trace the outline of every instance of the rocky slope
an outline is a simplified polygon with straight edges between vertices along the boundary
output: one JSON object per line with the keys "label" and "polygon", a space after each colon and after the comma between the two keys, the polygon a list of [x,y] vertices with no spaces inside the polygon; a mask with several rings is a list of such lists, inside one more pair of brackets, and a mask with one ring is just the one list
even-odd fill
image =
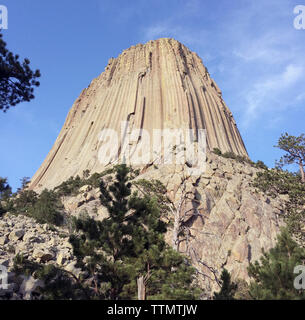
{"label": "rocky slope", "polygon": [[[144,168],[136,179],[159,180],[166,186],[169,198],[173,201],[172,211],[167,218],[174,223],[177,212],[183,229],[183,234],[178,237],[179,243],[178,249],[191,258],[192,264],[196,267],[201,284],[205,290],[207,299],[211,296],[212,292],[219,289],[219,279],[223,266],[231,272],[233,279],[242,279],[248,282],[247,268],[248,264],[258,259],[262,253],[261,248],[267,250],[273,246],[280,227],[283,223],[282,212],[284,200],[280,198],[272,199],[256,191],[250,186],[258,170],[247,163],[240,163],[235,160],[224,158],[209,152],[207,159],[207,171],[198,178],[185,174],[186,170],[185,165],[164,165],[156,166],[152,165]],[[71,270],[77,274],[79,270],[75,270],[71,248],[69,243],[67,230],[51,231],[47,225],[39,225],[32,220],[23,216],[14,216],[7,214],[0,221],[0,263],[11,268],[13,256],[17,253],[22,253],[30,259],[41,262],[57,264]],[[85,213],[96,219],[102,219],[107,216],[106,210],[99,203],[99,190],[88,186],[82,186],[77,196],[62,198],[66,215],[78,216]],[[166,237],[169,244],[173,246],[174,226],[172,226]],[[30,298],[31,294],[25,293],[21,294],[18,288],[19,296]]]}
{"label": "rocky slope", "polygon": [[8,290],[0,290],[0,298],[9,299],[32,299],[37,287],[43,286],[43,283],[30,275],[16,275],[12,270],[14,263],[14,258],[17,254],[21,254],[28,259],[39,263],[54,264],[79,274],[79,270],[75,268],[76,260],[73,260],[72,247],[68,240],[68,235],[66,232],[52,231],[47,224],[42,225],[37,223],[31,218],[21,215],[13,215],[7,212],[0,220],[0,265],[5,266],[9,272],[8,275]]}

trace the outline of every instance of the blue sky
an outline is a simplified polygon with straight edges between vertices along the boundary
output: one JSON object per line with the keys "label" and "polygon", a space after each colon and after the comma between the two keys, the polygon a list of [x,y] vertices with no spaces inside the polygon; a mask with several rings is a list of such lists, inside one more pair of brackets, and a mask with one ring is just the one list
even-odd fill
{"label": "blue sky", "polygon": [[10,50],[30,59],[32,68],[39,68],[42,74],[41,85],[36,91],[36,100],[18,105],[5,113],[0,113],[0,176],[7,177],[14,189],[20,185],[20,179],[25,176],[31,177],[41,164],[54,142],[74,101],[85,87],[104,70],[110,57],[117,57],[121,51],[135,44],[162,37],[172,37],[183,43],[198,54],[223,92],[223,97],[233,114],[252,160],[263,160],[269,167],[283,154],[273,147],[282,132],[298,135],[304,132],[305,104],[305,30],[295,30],[293,23],[295,16],[293,10],[296,5],[305,5],[305,0],[217,0],[135,0],[131,1],[115,0],[55,0],[51,1],[31,0],[0,0],[0,4],[8,7],[8,29],[2,32]]}

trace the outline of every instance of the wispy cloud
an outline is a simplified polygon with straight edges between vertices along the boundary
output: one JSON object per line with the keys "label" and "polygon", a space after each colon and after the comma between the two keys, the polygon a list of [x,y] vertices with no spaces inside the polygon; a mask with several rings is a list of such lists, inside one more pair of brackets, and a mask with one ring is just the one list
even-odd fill
{"label": "wispy cloud", "polygon": [[231,4],[227,9],[228,3],[222,0],[218,7],[204,5],[195,0],[187,5],[181,6],[171,13],[169,18],[154,22],[143,30],[143,40],[155,39],[159,37],[173,37],[189,46],[200,55],[211,73],[222,89],[225,95],[232,103],[228,105],[240,120],[244,129],[258,122],[267,122],[272,120],[264,116],[270,112],[274,113],[272,119],[281,117],[293,104],[299,105],[304,99],[305,84],[300,80],[305,76],[304,51],[304,37],[293,28],[293,6],[290,1],[283,1],[279,3],[278,0],[260,1],[258,5],[252,1],[238,1],[235,7]]}
{"label": "wispy cloud", "polygon": [[204,39],[208,36],[208,32],[205,30],[197,30],[196,33],[184,26],[176,25],[174,23],[166,22],[161,23],[153,25],[146,28],[143,37],[143,42],[163,37],[170,37],[174,38],[187,45],[201,45]]}
{"label": "wispy cloud", "polygon": [[267,77],[265,76],[263,80],[256,83],[253,86],[250,90],[244,93],[247,103],[247,108],[243,118],[243,126],[249,125],[249,123],[254,121],[263,112],[275,110],[281,112],[290,107],[293,102],[297,100],[297,98],[292,97],[286,92],[289,90],[293,90],[295,85],[299,82],[304,74],[304,65],[298,65],[288,64],[281,73]]}

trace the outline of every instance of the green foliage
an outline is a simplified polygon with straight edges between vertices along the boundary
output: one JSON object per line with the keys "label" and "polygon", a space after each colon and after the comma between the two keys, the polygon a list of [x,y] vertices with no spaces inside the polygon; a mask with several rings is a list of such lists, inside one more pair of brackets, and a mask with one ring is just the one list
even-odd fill
{"label": "green foliage", "polygon": [[140,191],[143,196],[145,195],[151,197],[155,197],[156,200],[162,217],[166,216],[169,210],[170,199],[166,196],[167,192],[166,188],[162,183],[161,181],[153,179],[151,180],[139,179],[131,183]]}
{"label": "green foliage", "polygon": [[30,182],[30,178],[28,177],[22,177],[24,178],[20,179],[21,183],[21,188],[19,188],[18,187],[17,192],[19,192],[26,189],[28,186]]}
{"label": "green foliage", "polygon": [[286,153],[281,159],[282,164],[290,164],[295,162],[298,163],[300,159],[301,160],[305,161],[305,135],[303,134],[297,137],[289,135],[288,133],[284,133],[286,134],[282,134],[278,141],[278,145],[275,146],[287,152]]}
{"label": "green foliage", "polygon": [[222,154],[221,150],[218,148],[214,148],[213,150],[213,154],[214,153],[219,156],[223,155]]}
{"label": "green foliage", "polygon": [[39,223],[47,223],[55,225],[61,225],[63,221],[63,216],[60,211],[62,209],[62,205],[54,191],[50,191],[45,188],[39,196],[37,200],[32,207],[29,208],[27,214],[35,219]]}
{"label": "green foliage", "polygon": [[297,137],[289,135],[290,134],[286,133],[281,135],[276,146],[286,152],[281,158],[277,165],[280,169],[285,165],[294,163],[298,165],[300,170],[301,178],[302,182],[305,183],[304,165],[305,163],[305,135],[303,134]]}
{"label": "green foliage", "polygon": [[292,196],[295,190],[303,190],[303,186],[299,183],[301,182],[299,177],[297,174],[282,170],[278,169],[268,169],[261,172],[258,172],[256,177],[252,185],[256,187],[268,195],[274,198],[280,194],[284,195],[285,194]]}
{"label": "green foliage", "polygon": [[27,276],[29,276],[33,274],[33,273],[41,268],[40,264],[37,263],[29,260],[25,258],[23,254],[19,254],[19,252],[15,257],[13,261],[14,261],[13,270],[16,274],[23,274]]}
{"label": "green foliage", "polygon": [[2,206],[0,203],[0,218],[6,211]]}
{"label": "green foliage", "polygon": [[192,285],[194,269],[189,266],[185,258],[167,246],[164,240],[166,229],[165,223],[160,220],[160,212],[156,198],[146,194],[140,198],[137,193],[131,194],[131,185],[129,181],[132,176],[131,169],[124,165],[116,166],[116,181],[108,186],[103,180],[100,185],[101,193],[101,204],[106,207],[110,216],[102,221],[96,221],[88,217],[74,220],[77,233],[71,236],[70,241],[73,246],[74,253],[78,259],[78,264],[83,270],[88,272],[96,281],[93,297],[105,299],[136,299],[138,277],[144,276],[146,280],[146,291],[148,299],[191,299],[198,296],[198,292]]}
{"label": "green foliage", "polygon": [[214,293],[214,300],[234,300],[234,296],[237,290],[237,284],[231,281],[231,276],[229,272],[224,268],[221,275],[221,288],[219,292],[218,293]]}
{"label": "green foliage", "polygon": [[38,194],[32,190],[22,190],[12,201],[12,211],[19,214],[19,213],[23,213],[24,214],[28,212],[30,208],[32,208],[37,201],[38,199]]}
{"label": "green foliage", "polygon": [[39,86],[40,84],[37,80],[40,76],[40,70],[32,71],[29,66],[30,62],[27,58],[21,63],[19,60],[19,56],[15,55],[6,48],[6,44],[1,37],[3,36],[0,32],[0,110],[3,110],[5,112],[11,107],[21,102],[26,101],[31,101],[34,97],[33,92],[35,87]]}
{"label": "green foliage", "polygon": [[223,152],[221,156],[225,158],[233,159],[241,163],[247,163],[253,166],[255,165],[253,161],[251,161],[248,157],[244,156],[237,155],[232,152],[225,152],[224,154]]}
{"label": "green foliage", "polygon": [[88,170],[84,170],[83,173],[83,178],[81,178],[77,175],[76,177],[71,177],[53,189],[60,196],[74,196],[78,194],[79,190],[79,188],[85,185],[89,185],[95,188],[99,187],[101,182],[101,178],[114,172],[115,168],[109,168],[100,173],[95,172],[90,177],[90,171]]}
{"label": "green foliage", "polygon": [[90,175],[90,170],[86,169],[87,170],[83,170],[83,178],[85,179],[89,177]]}
{"label": "green foliage", "polygon": [[285,204],[284,213],[289,232],[303,242],[305,241],[305,235],[302,227],[305,222],[305,212],[304,208],[305,204],[305,185],[298,174],[275,168],[262,171],[257,173],[257,176],[252,185],[268,195],[274,198],[280,195],[287,195],[287,200]]}
{"label": "green foliage", "polygon": [[267,170],[268,168],[263,161],[259,160],[255,163],[255,167],[259,169],[263,169]]}
{"label": "green foliage", "polygon": [[17,254],[14,259],[14,263],[13,270],[16,274],[20,274],[29,276],[32,275],[35,279],[39,279],[43,281],[44,285],[39,291],[40,297],[44,300],[55,300],[78,299],[88,299],[87,287],[81,285],[80,281],[70,272],[52,265],[45,265],[34,262],[27,259],[21,254]]}
{"label": "green foliage", "polygon": [[305,294],[304,290],[298,290],[294,288],[293,282],[296,275],[293,272],[295,266],[303,264],[305,257],[305,249],[300,247],[290,236],[287,230],[282,230],[282,233],[278,237],[277,245],[268,252],[264,252],[259,262],[257,261],[253,264],[251,263],[248,268],[249,275],[253,280],[250,285],[250,289],[249,291],[252,298],[261,300],[270,299],[274,300],[283,299],[305,299]]}
{"label": "green foliage", "polygon": [[0,177],[0,216],[1,218],[2,214],[6,212],[8,208],[8,203],[7,205],[8,200],[12,193],[11,187],[9,185],[7,181],[7,178],[4,178]]}
{"label": "green foliage", "polygon": [[86,287],[82,285],[79,279],[69,272],[63,269],[57,267],[53,265],[44,265],[38,269],[35,273],[35,277],[43,281],[45,285],[40,291],[44,300],[58,300],[87,299],[89,298],[89,294]]}
{"label": "green foliage", "polygon": [[[198,299],[201,293],[200,289],[194,285],[194,277],[195,269],[189,265],[189,261],[176,251],[171,248],[166,247],[161,252],[153,248],[145,253],[145,260],[139,258],[142,263],[142,273],[140,268],[136,270],[142,274],[146,274],[143,266],[153,266],[150,271],[150,276],[148,279],[146,286],[147,300],[191,300]],[[135,285],[135,279],[130,283]],[[140,264],[136,263],[137,267]],[[129,266],[132,268],[133,264]]]}
{"label": "green foliage", "polygon": [[7,178],[4,178],[0,177],[0,200],[2,200],[6,199],[10,197],[12,193],[12,190],[7,181]]}
{"label": "green foliage", "polygon": [[237,155],[236,156],[233,152],[229,151],[231,152],[226,152],[222,154],[222,157],[226,158],[235,159],[236,159]]}
{"label": "green foliage", "polygon": [[232,159],[237,161],[241,163],[247,163],[251,165],[251,166],[255,166],[255,163],[248,158],[249,157],[237,155],[231,151],[223,153],[222,152],[220,149],[216,148],[214,148],[212,152],[215,154],[224,158]]}
{"label": "green foliage", "polygon": [[[137,279],[143,275],[145,279],[146,294],[148,299],[195,299],[199,297],[200,291],[194,284],[194,277],[195,269],[191,267],[189,261],[166,244],[164,237],[167,225],[161,220],[161,213],[158,194],[164,191],[164,186],[158,181],[149,181],[141,180],[139,184],[142,196],[140,197],[137,192],[131,194],[131,179],[138,173],[125,165],[115,166],[114,170],[116,174],[114,182],[106,182],[107,179],[102,180],[100,184],[101,194],[100,198],[101,204],[107,208],[109,216],[102,221],[95,221],[85,213],[77,219],[73,218],[73,226],[70,238],[74,254],[78,258],[76,267],[81,268],[81,276],[77,277],[67,271],[51,265],[44,265],[31,262],[18,254],[15,259],[15,271],[31,274],[45,282],[45,287],[40,290],[43,299],[137,299]],[[53,191],[44,190],[27,213],[42,222],[55,223],[54,214],[58,208],[58,194]]]}
{"label": "green foliage", "polygon": [[236,281],[237,289],[235,293],[234,298],[236,300],[252,300],[252,298],[249,293],[249,286],[247,282],[245,280],[241,279],[237,279]]}
{"label": "green foliage", "polygon": [[115,167],[111,168],[109,168],[100,173],[95,173],[87,180],[86,184],[90,185],[95,188],[100,187],[101,182],[103,177],[107,175],[113,174],[115,171]]}
{"label": "green foliage", "polygon": [[77,175],[76,177],[72,177],[72,176],[67,180],[62,183],[58,186],[54,188],[54,191],[60,196],[76,195],[77,194],[80,187],[84,185],[84,181]]}

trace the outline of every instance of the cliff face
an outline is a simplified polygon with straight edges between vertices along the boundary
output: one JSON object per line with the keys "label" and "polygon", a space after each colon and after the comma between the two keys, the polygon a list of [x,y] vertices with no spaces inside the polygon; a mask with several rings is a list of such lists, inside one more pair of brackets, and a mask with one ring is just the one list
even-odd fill
{"label": "cliff face", "polygon": [[[165,38],[134,46],[126,50],[116,59],[111,58],[105,70],[98,78],[94,79],[88,88],[83,91],[70,110],[63,127],[52,148],[41,166],[33,177],[30,187],[38,191],[44,188],[52,188],[71,177],[81,173],[88,168],[92,172],[103,170],[107,164],[99,162],[98,155],[103,143],[99,137],[101,130],[108,128],[112,129],[119,134],[118,149],[122,146],[124,135],[121,131],[129,132],[134,128],[147,131],[152,138],[154,129],[177,128],[205,129],[207,134],[207,149],[219,148],[222,152],[231,151],[239,155],[247,156],[247,152],[232,115],[222,98],[221,92],[196,53],[192,52],[176,40]],[[128,121],[125,129],[121,130],[122,121]],[[140,139],[134,138],[135,145]]]}
{"label": "cliff face", "polygon": [[[219,291],[222,268],[226,268],[231,274],[234,280],[250,280],[247,271],[248,265],[259,259],[262,253],[262,248],[266,251],[275,246],[278,233],[283,225],[284,198],[279,197],[275,199],[269,197],[259,192],[251,186],[252,182],[259,170],[248,164],[218,156],[213,153],[208,153],[206,171],[198,177],[186,175],[186,166],[176,165],[170,166],[162,165],[157,168],[151,166],[139,176],[139,179],[159,179],[166,187],[168,195],[175,205],[175,209],[172,213],[171,220],[174,224],[176,214],[181,222],[181,233],[177,240],[179,244],[178,250],[187,255],[198,272],[198,278],[208,297],[214,291]],[[173,226],[167,234],[167,242],[172,246],[175,231]],[[177,210],[182,202],[181,210]]]}
{"label": "cliff face", "polygon": [[[140,175],[135,178],[148,180],[159,179],[166,187],[168,196],[173,203],[166,219],[172,222],[169,227],[166,236],[167,243],[189,257],[197,272],[197,277],[199,284],[204,290],[205,298],[211,298],[214,291],[219,291],[219,284],[222,268],[225,267],[231,274],[234,281],[244,280],[249,282],[247,271],[248,264],[259,259],[263,248],[267,251],[275,245],[277,235],[283,223],[284,198],[279,197],[274,199],[256,191],[251,185],[258,169],[248,164],[243,164],[231,159],[220,157],[212,153],[208,153],[206,171],[199,177],[187,175],[186,165],[156,165],[147,166]],[[31,260],[39,262],[43,260],[47,263],[55,263],[78,276],[80,271],[75,267],[76,259],[73,255],[71,245],[68,241],[69,234],[66,228],[54,232],[45,225],[40,225],[33,220],[23,215],[14,216],[9,214],[0,220],[0,263],[12,269],[15,253],[21,253]],[[80,188],[77,195],[62,197],[64,215],[80,217],[85,212],[95,219],[100,221],[108,215],[107,209],[100,204],[100,190],[89,185],[85,185]],[[179,233],[175,232],[175,223],[179,220]],[[24,296],[22,289],[12,288],[17,290]],[[112,174],[103,178],[107,181]]]}

